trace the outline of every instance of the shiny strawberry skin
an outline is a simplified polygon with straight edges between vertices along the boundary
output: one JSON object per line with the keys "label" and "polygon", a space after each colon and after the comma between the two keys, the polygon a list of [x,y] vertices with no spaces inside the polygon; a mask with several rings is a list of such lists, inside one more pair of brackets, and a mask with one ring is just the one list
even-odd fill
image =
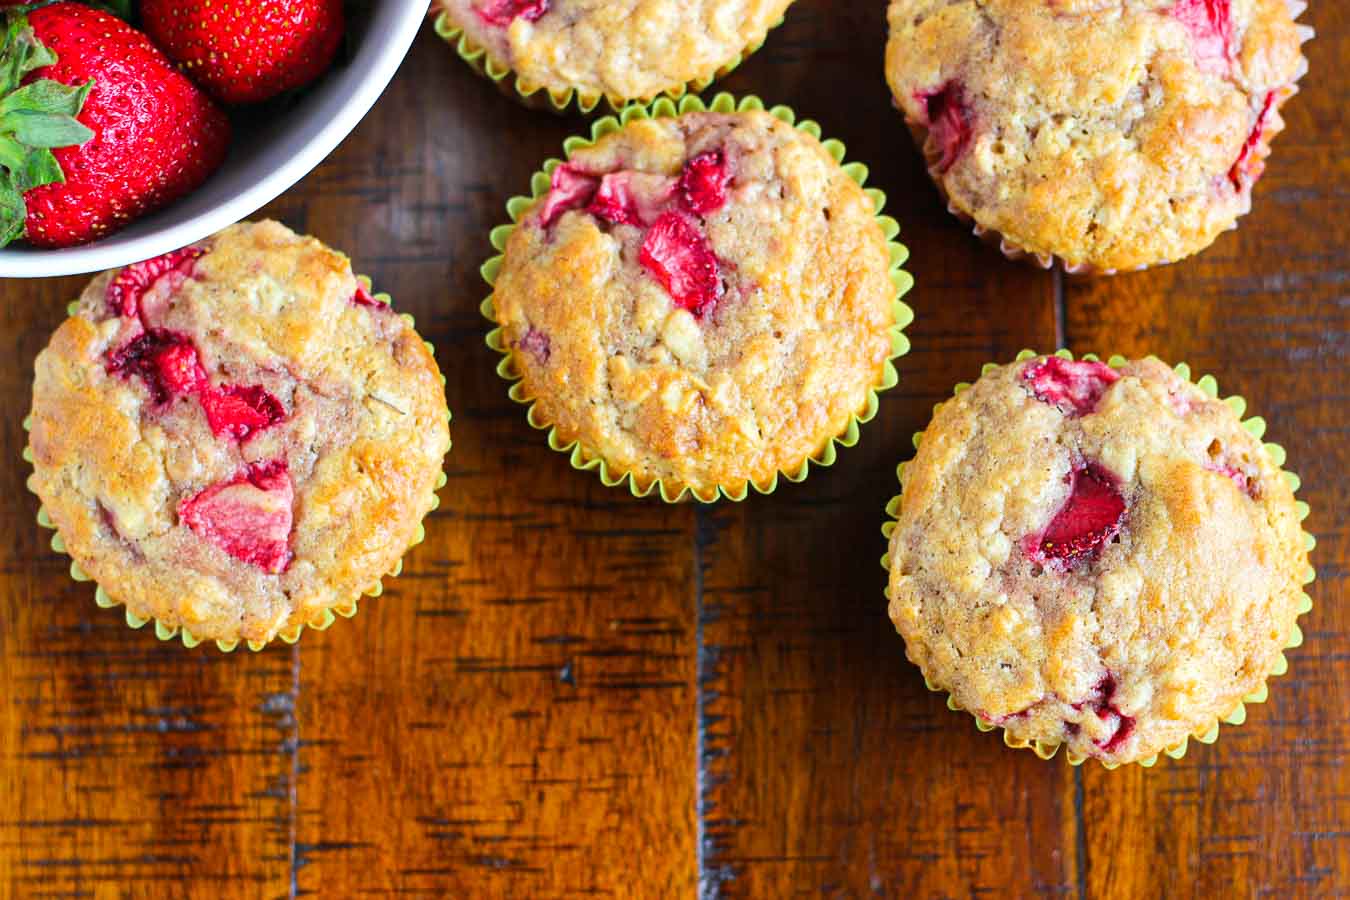
{"label": "shiny strawberry skin", "polygon": [[329,69],[346,31],[342,0],[143,0],[140,11],[146,32],[196,82],[225,105],[255,104],[309,84]]}
{"label": "shiny strawberry skin", "polygon": [[33,73],[29,80],[44,78],[71,85],[96,82],[77,119],[96,133],[93,139],[79,146],[54,149],[66,182],[45,185],[26,192],[26,238],[40,247],[64,247],[95,240],[197,188],[221,165],[229,148],[230,126],[224,112],[182,75],[147,38],[114,16],[76,3],[64,2],[32,10],[27,16],[36,36],[59,60]]}

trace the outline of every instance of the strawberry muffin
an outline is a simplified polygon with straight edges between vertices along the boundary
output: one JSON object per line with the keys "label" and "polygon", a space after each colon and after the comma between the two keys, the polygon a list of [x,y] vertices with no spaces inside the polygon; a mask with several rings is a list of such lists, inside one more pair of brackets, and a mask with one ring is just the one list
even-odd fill
{"label": "strawberry muffin", "polygon": [[697,93],[763,44],[769,30],[779,24],[792,0],[432,0],[431,12],[440,34],[459,44],[461,54],[495,78],[514,71],[520,96],[528,96],[545,90],[559,109],[576,97],[583,109],[591,109],[603,96],[616,108],[631,100],[647,101],[663,93],[679,97],[688,87]]}
{"label": "strawberry muffin", "polygon": [[72,560],[137,622],[155,618],[162,633],[182,628],[187,644],[210,638],[228,647],[243,639],[255,647],[345,609],[396,567],[433,506],[449,438],[443,383],[433,357],[410,323],[368,292],[344,256],[275,222],[236,225],[195,246],[97,277],[37,360],[30,430],[33,487]]}
{"label": "strawberry muffin", "polygon": [[1271,139],[1285,126],[1278,111],[1307,67],[1299,47],[1313,32],[1293,21],[1304,5],[1300,0],[1059,0],[890,0],[886,72],[895,100],[924,149],[930,172],[956,214],[974,221],[977,233],[1001,241],[1008,256],[1031,255],[1047,267],[1057,258],[1071,271],[1111,272],[1175,261],[1204,249],[1250,209],[1252,189],[1263,170]]}
{"label": "strawberry muffin", "polygon": [[530,421],[554,426],[554,446],[577,446],[574,464],[602,461],[608,482],[631,475],[633,491],[644,495],[657,485],[668,500],[690,492],[700,500],[745,496],[747,485],[770,491],[780,472],[797,479],[839,439],[875,410],[876,391],[895,382],[891,364],[904,309],[891,271],[903,254],[877,215],[880,193],[866,191],[816,137],[763,110],[741,109],[729,108],[629,120],[553,168],[547,189],[523,212],[505,245],[487,311],[502,328],[492,337],[522,381],[514,396],[535,401]]}
{"label": "strawberry muffin", "polygon": [[1180,752],[1190,736],[1211,739],[1219,721],[1240,718],[1243,699],[1263,697],[1266,678],[1284,667],[1283,649],[1298,640],[1297,615],[1307,609],[1308,542],[1299,524],[1307,509],[1295,501],[1278,446],[1262,444],[1239,420],[1236,401],[1221,402],[1156,360],[1098,362],[1049,356],[989,367],[978,381],[938,409],[913,461],[905,465],[889,550],[889,614],[931,687],[950,692],[955,707],[971,711],[984,726],[1002,726],[1013,746],[1033,745],[1046,756],[1065,744],[1072,762],[1092,756],[1110,765],[1149,761],[1162,751]]}

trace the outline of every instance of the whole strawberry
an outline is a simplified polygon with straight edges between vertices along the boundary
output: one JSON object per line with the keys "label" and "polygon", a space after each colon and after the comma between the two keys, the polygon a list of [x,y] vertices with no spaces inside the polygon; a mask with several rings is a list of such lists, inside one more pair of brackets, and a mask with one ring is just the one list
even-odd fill
{"label": "whole strawberry", "polygon": [[64,247],[95,240],[196,188],[224,161],[231,131],[225,114],[140,33],[112,15],[73,2],[60,2],[28,11],[5,13],[0,51],[0,246],[21,236],[41,247]]}
{"label": "whole strawberry", "polygon": [[342,0],[142,0],[141,19],[147,34],[203,88],[225,104],[248,104],[261,102],[311,83],[329,68],[346,31]]}

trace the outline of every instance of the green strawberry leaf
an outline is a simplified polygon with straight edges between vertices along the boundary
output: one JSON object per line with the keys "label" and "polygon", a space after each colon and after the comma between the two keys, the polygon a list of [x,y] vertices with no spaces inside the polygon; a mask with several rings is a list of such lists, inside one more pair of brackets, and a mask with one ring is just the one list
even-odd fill
{"label": "green strawberry leaf", "polygon": [[73,116],[79,112],[93,85],[92,80],[84,85],[67,85],[48,79],[41,79],[13,91],[0,100],[0,116],[10,112],[40,112]]}
{"label": "green strawberry leaf", "polygon": [[20,143],[36,149],[46,149],[83,144],[94,136],[94,132],[69,115],[32,112],[16,112],[0,116],[0,133],[10,134]]}
{"label": "green strawberry leaf", "polygon": [[0,248],[23,236],[25,232],[26,208],[22,192],[15,184],[11,175],[7,173],[0,173]]}

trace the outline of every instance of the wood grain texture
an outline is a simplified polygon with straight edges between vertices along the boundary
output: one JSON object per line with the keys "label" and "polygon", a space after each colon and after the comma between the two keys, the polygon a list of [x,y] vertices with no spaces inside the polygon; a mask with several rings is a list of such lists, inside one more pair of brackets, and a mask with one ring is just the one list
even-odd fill
{"label": "wood grain texture", "polygon": [[[1328,897],[1350,893],[1350,783],[1342,767],[1350,736],[1340,711],[1350,702],[1346,612],[1346,391],[1340,373],[1350,342],[1345,86],[1336,66],[1350,55],[1350,15],[1331,3],[1313,7],[1312,68],[1244,225],[1196,260],[1148,273],[1084,282],[1007,263],[946,214],[891,106],[880,72],[884,5],[876,0],[800,0],[763,50],[720,86],[792,105],[868,164],[913,255],[914,351],[900,361],[901,382],[839,463],[769,497],[709,508],[638,501],[571,470],[507,398],[476,307],[486,291],[477,273],[506,201],[582,122],[515,107],[425,32],[382,102],[330,159],[265,212],[347,251],[437,347],[455,420],[442,504],[399,578],[353,620],[257,655],[163,645],[95,604],[37,528],[19,457],[33,361],[84,279],[0,283],[0,448],[16,463],[2,469],[0,577],[0,897],[706,896]],[[879,523],[912,435],[956,382],[976,378],[983,362],[1056,345],[1184,360],[1250,400],[1303,478],[1319,572],[1304,645],[1245,724],[1179,761],[1109,772],[1011,751],[927,691],[885,616]]]}

